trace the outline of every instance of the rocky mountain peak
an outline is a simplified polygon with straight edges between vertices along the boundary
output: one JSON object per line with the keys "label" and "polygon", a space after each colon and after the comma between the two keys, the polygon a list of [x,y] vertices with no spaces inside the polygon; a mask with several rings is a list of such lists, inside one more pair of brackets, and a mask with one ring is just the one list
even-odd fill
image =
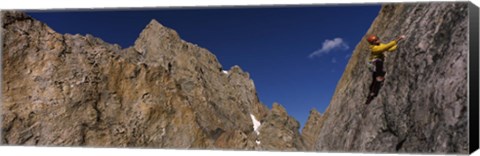
{"label": "rocky mountain peak", "polygon": [[274,103],[271,110],[266,117],[262,120],[262,124],[260,127],[260,133],[259,140],[263,143],[260,145],[266,149],[278,150],[297,151],[301,151],[305,150],[305,145],[303,140],[299,132],[300,125],[298,121],[292,117],[288,115],[284,107],[277,103]]}
{"label": "rocky mountain peak", "polygon": [[149,44],[158,44],[162,45],[167,44],[171,44],[180,40],[181,40],[178,34],[175,30],[168,28],[159,23],[156,19],[152,19],[141,32],[138,38],[135,42],[134,46],[136,50],[143,54],[146,50],[144,46],[146,46]]}
{"label": "rocky mountain peak", "polygon": [[6,26],[11,24],[17,21],[32,20],[32,18],[24,13],[25,12],[17,11],[12,11],[4,13],[1,15],[2,21],[3,26]]}
{"label": "rocky mountain peak", "polygon": [[317,109],[316,108],[312,108],[309,112],[310,115],[315,116],[321,116],[321,113],[317,111]]}
{"label": "rocky mountain peak", "polygon": [[282,116],[286,116],[288,115],[286,109],[280,104],[276,102],[272,104],[272,113]]}
{"label": "rocky mountain peak", "polygon": [[[183,148],[257,150],[283,149],[284,143],[269,144],[270,138],[261,138],[260,128],[262,124],[276,118],[266,119],[270,112],[266,106],[259,102],[254,85],[248,74],[238,66],[231,67],[230,71],[224,71],[217,59],[212,53],[205,49],[181,39],[175,31],[162,25],[155,20],[151,21],[140,34],[133,47],[122,49],[117,45],[112,45],[90,35],[58,34],[43,23],[32,18],[21,12],[2,12],[3,61],[2,87],[2,143],[13,145],[41,145],[74,146]],[[293,144],[301,142],[301,137],[297,134],[284,144]],[[298,127],[285,127],[277,123],[277,129],[288,129],[298,132]],[[297,146],[289,146],[293,150],[297,150]]]}
{"label": "rocky mountain peak", "polygon": [[325,118],[322,118],[322,116],[320,112],[319,112],[314,108],[310,110],[310,113],[308,118],[302,130],[302,137],[305,143],[305,148],[308,150],[315,150],[314,144],[315,146],[318,136],[319,136],[322,125]]}

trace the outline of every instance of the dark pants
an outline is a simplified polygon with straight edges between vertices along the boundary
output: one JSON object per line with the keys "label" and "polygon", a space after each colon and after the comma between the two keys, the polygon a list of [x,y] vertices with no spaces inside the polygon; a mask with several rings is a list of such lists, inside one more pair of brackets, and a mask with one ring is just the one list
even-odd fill
{"label": "dark pants", "polygon": [[374,66],[375,67],[373,72],[372,73],[372,83],[371,81],[369,96],[373,96],[373,97],[377,96],[382,85],[383,81],[383,80],[379,82],[375,79],[380,76],[384,77],[385,76],[385,72],[383,69],[383,60],[378,59],[372,62],[372,63]]}

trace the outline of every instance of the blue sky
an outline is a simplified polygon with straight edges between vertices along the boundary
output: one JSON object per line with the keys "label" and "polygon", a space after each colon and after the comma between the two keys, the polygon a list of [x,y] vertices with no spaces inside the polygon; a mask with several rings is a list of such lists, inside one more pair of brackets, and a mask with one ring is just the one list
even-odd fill
{"label": "blue sky", "polygon": [[320,6],[225,8],[158,8],[127,10],[96,10],[68,11],[64,10],[43,12],[35,11],[26,12],[33,17],[44,22],[59,33],[82,34],[91,34],[107,42],[119,44],[124,48],[132,46],[142,29],[154,18],[160,23],[177,31],[181,38],[205,48],[214,53],[225,69],[229,69],[234,65],[239,65],[244,71],[249,72],[254,82],[261,102],[271,108],[273,102],[278,102],[286,108],[289,114],[295,117],[303,126],[307,119],[312,107],[323,113],[331,100],[333,93],[353,50],[363,37],[380,10],[380,5],[375,4],[367,5],[336,5]]}

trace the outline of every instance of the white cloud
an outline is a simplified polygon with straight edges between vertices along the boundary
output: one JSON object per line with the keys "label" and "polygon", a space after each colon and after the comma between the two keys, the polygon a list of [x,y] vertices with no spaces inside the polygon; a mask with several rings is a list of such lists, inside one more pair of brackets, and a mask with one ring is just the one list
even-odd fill
{"label": "white cloud", "polygon": [[329,53],[330,51],[339,49],[341,50],[345,50],[349,49],[349,47],[344,41],[342,38],[338,38],[338,37],[332,40],[330,40],[328,39],[323,42],[322,48],[315,51],[308,56],[311,58],[312,58],[316,56],[320,56],[320,55]]}

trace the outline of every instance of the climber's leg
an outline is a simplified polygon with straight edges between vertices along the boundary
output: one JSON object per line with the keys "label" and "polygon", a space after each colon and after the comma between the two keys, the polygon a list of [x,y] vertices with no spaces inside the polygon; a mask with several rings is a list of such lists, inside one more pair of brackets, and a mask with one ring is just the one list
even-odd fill
{"label": "climber's leg", "polygon": [[385,77],[384,79],[385,73],[383,69],[383,61],[379,59],[375,60],[374,60],[373,64],[375,65],[375,70],[374,72],[376,76],[375,77],[376,81],[380,82],[384,81]]}

